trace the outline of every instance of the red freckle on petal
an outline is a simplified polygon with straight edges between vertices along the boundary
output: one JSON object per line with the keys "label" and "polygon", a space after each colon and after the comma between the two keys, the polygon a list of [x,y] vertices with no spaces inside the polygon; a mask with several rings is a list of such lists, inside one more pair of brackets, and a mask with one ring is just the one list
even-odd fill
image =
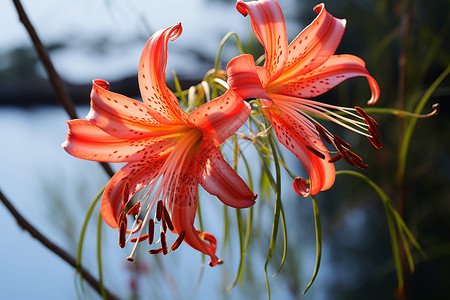
{"label": "red freckle on petal", "polygon": [[[145,86],[145,89],[148,90],[148,88],[149,87]],[[150,100],[149,98],[148,100]]]}

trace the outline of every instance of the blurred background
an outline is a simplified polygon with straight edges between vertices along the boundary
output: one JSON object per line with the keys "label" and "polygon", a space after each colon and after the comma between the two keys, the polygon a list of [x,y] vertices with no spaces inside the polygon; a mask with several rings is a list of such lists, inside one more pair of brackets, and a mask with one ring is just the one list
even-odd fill
{"label": "blurred background", "polygon": [[[323,234],[323,255],[318,277],[306,295],[300,295],[310,280],[315,265],[315,239],[313,209],[310,200],[294,195],[288,175],[284,177],[283,201],[288,231],[288,255],[285,266],[274,278],[270,278],[277,269],[281,258],[282,236],[280,231],[274,257],[268,269],[273,299],[450,299],[450,208],[449,111],[450,79],[446,77],[434,92],[422,113],[430,112],[433,103],[441,103],[438,116],[417,120],[409,147],[404,174],[399,169],[400,148],[411,118],[401,118],[391,114],[371,113],[381,126],[380,133],[384,148],[375,150],[367,140],[338,128],[333,131],[353,144],[355,151],[372,167],[363,172],[385,191],[428,256],[426,261],[413,250],[416,266],[414,275],[405,270],[405,293],[399,296],[385,212],[378,195],[360,179],[346,175],[338,176],[332,189],[318,195]],[[229,31],[237,31],[247,52],[259,56],[264,52],[252,33],[249,18],[243,18],[235,9],[235,0],[165,0],[27,1],[21,2],[76,105],[78,115],[83,118],[88,110],[91,80],[97,78],[110,81],[112,90],[135,98],[139,97],[136,75],[139,56],[146,41],[156,30],[182,22],[183,34],[169,45],[167,80],[172,85],[172,70],[176,71],[184,88],[199,83],[207,71],[213,67],[220,40]],[[26,218],[53,241],[75,256],[82,224],[89,205],[108,178],[97,163],[76,159],[65,153],[60,145],[65,139],[68,116],[60,106],[26,31],[20,22],[12,1],[0,1],[0,117],[0,189]],[[225,292],[234,280],[239,262],[239,241],[234,210],[228,209],[229,237],[224,239],[223,207],[215,198],[203,193],[200,197],[204,228],[218,238],[218,254],[225,262],[223,266],[201,268],[202,256],[186,245],[167,256],[149,256],[144,248],[135,264],[125,262],[130,250],[118,248],[117,232],[104,225],[102,246],[105,286],[122,299],[148,299],[152,297],[170,299],[267,299],[263,267],[267,255],[273,216],[274,199],[259,190],[260,196],[254,211],[254,230],[245,261],[246,267],[242,285]],[[376,107],[414,111],[424,93],[450,64],[450,0],[359,1],[324,1],[327,9],[333,16],[347,19],[347,28],[337,52],[357,55],[365,61],[368,70],[380,85],[381,97]],[[78,299],[77,293],[88,299],[101,298],[85,284],[82,292],[73,269],[20,228],[4,206],[0,204],[0,299]],[[365,79],[354,77],[319,98],[329,103],[345,106],[364,106],[370,95]],[[316,16],[312,9],[318,3],[308,0],[278,0],[285,16],[290,41]],[[83,254],[83,264],[96,275],[96,216],[89,223]],[[226,44],[221,57],[221,68],[238,53],[233,39]],[[286,152],[286,159],[298,175],[304,174],[302,166]],[[249,158],[254,154],[250,146],[242,144]],[[255,165],[254,184],[258,185],[260,174]],[[338,162],[336,170],[348,169],[347,164]]]}

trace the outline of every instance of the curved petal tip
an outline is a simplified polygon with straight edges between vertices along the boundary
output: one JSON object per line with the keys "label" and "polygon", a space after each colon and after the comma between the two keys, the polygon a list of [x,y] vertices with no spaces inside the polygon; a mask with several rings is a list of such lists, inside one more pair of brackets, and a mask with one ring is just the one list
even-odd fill
{"label": "curved petal tip", "polygon": [[293,187],[295,192],[299,195],[304,197],[308,197],[310,194],[310,190],[306,180],[300,177],[296,177],[293,182]]}

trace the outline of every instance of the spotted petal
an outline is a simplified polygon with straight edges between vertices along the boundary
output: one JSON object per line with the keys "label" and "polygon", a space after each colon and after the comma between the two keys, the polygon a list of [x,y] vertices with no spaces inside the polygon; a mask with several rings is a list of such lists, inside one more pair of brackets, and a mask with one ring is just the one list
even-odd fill
{"label": "spotted petal", "polygon": [[[211,267],[217,264],[218,260],[215,254],[216,250],[216,240],[210,233],[202,233],[194,228],[194,222],[197,210],[198,192],[198,182],[192,181],[195,171],[189,177],[192,179],[187,182],[180,182],[177,188],[178,194],[173,200],[171,204],[169,205],[172,212],[172,221],[175,233],[180,234],[183,230],[185,233],[184,241],[193,248],[211,257]],[[191,172],[188,171],[186,175],[187,175]]]}
{"label": "spotted petal", "polygon": [[156,159],[146,161],[145,165],[138,162],[134,163],[129,163],[126,165],[115,174],[108,183],[103,194],[101,202],[101,214],[104,221],[114,229],[118,226],[117,222],[120,214],[124,208],[122,197],[125,184],[128,181],[130,185],[129,190],[129,199],[137,192],[143,188],[145,188],[149,182],[155,178],[164,163],[167,156]]}
{"label": "spotted petal", "polygon": [[298,35],[291,43],[288,50],[288,59],[283,73],[274,83],[286,81],[307,73],[317,68],[327,61],[330,56],[334,54],[342,38],[345,28],[346,20],[339,19],[334,17],[325,10],[325,4],[320,4],[313,9],[318,15],[315,20]]}
{"label": "spotted petal", "polygon": [[225,94],[211,101],[204,104],[196,109],[189,115],[188,122],[192,127],[196,127],[203,131],[204,135],[211,139],[214,143],[218,145],[222,143],[238,130],[248,119],[251,109],[248,103],[244,101],[241,97],[232,90],[228,90]]}
{"label": "spotted petal", "polygon": [[218,197],[226,205],[237,208],[246,208],[252,206],[255,202],[257,195],[252,192],[245,183],[228,164],[224,159],[218,148],[214,148],[209,152],[210,156],[207,162],[202,179],[201,184],[207,192]]}
{"label": "spotted petal", "polygon": [[176,25],[157,31],[148,41],[142,53],[139,64],[138,75],[139,86],[143,101],[148,107],[149,111],[153,117],[163,124],[183,123],[188,116],[181,108],[176,97],[168,88],[165,82],[165,71],[167,59],[167,45],[169,40],[175,40],[181,34],[182,30],[181,23],[176,24]]}
{"label": "spotted petal", "polygon": [[244,54],[232,59],[227,66],[228,83],[231,88],[244,99],[259,98],[268,100],[265,102],[271,102],[270,97],[265,93],[263,82],[268,82],[268,71],[264,68],[258,68],[255,64],[252,56],[248,54]]}
{"label": "spotted petal", "polygon": [[119,138],[130,139],[141,139],[146,137],[166,135],[176,133],[182,131],[186,125],[172,126],[161,124],[152,117],[147,106],[141,102],[113,92],[109,91],[109,83],[103,80],[94,80],[91,95],[91,109],[86,118],[91,122],[109,134]]}
{"label": "spotted petal", "polygon": [[248,2],[238,1],[236,5],[237,10],[244,16],[250,15],[253,30],[256,36],[265,49],[265,61],[264,66],[269,72],[270,79],[277,78],[283,71],[288,56],[287,55],[288,44],[285,23],[281,9],[276,1],[272,0],[264,0],[260,1],[252,1]]}
{"label": "spotted petal", "polygon": [[158,156],[170,150],[179,138],[180,134],[176,134],[159,137],[153,137],[136,140],[130,140],[118,138],[110,135],[99,128],[87,120],[72,120],[68,122],[69,128],[66,140],[62,145],[65,150],[70,154],[78,158],[104,162],[111,162],[115,163],[122,162],[138,161],[149,158]]}
{"label": "spotted petal", "polygon": [[295,97],[308,98],[314,97],[322,94],[334,87],[346,79],[358,76],[365,76],[367,79],[372,92],[372,96],[368,103],[372,105],[376,103],[380,94],[379,86],[373,77],[371,77],[365,67],[364,61],[357,57],[352,55],[332,55],[325,63],[315,70],[305,75],[298,77],[286,82],[282,82],[267,89],[268,95],[276,94],[287,95]]}
{"label": "spotted petal", "polygon": [[[329,189],[333,185],[335,178],[335,172],[334,165],[328,162],[330,157],[326,148],[321,141],[317,133],[311,128],[314,128],[308,120],[294,111],[276,105],[274,105],[264,111],[268,117],[275,131],[279,141],[299,159],[305,167],[308,173],[310,180],[310,186],[308,192],[303,193],[303,196],[314,195],[321,191]],[[320,158],[307,148],[307,146],[317,150],[323,154],[324,158]]]}

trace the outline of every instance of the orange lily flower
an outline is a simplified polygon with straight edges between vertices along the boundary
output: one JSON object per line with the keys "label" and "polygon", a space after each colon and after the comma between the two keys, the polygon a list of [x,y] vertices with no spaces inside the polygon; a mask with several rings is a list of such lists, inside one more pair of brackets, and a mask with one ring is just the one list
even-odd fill
{"label": "orange lily flower", "polygon": [[[231,90],[219,97],[197,108],[189,115],[181,108],[176,97],[167,87],[165,81],[165,70],[167,58],[167,45],[169,40],[175,40],[181,33],[183,27],[179,24],[158,31],[148,40],[140,59],[138,73],[140,90],[143,102],[109,91],[109,84],[102,80],[94,80],[91,95],[91,109],[86,120],[73,120],[68,122],[69,127],[68,134],[63,146],[68,153],[78,158],[96,161],[117,163],[126,162],[125,166],[118,171],[107,184],[101,200],[101,214],[105,222],[113,228],[119,227],[119,243],[122,249],[127,241],[136,243],[128,259],[132,260],[138,243],[147,240],[151,246],[154,240],[155,222],[160,224],[160,233],[156,235],[162,247],[148,251],[152,253],[166,253],[177,248],[184,241],[197,250],[211,257],[211,267],[221,262],[216,256],[216,239],[210,233],[197,231],[193,225],[196,213],[199,183],[209,193],[216,196],[225,204],[238,208],[245,208],[253,205],[257,196],[224,160],[218,146],[234,133],[248,118],[251,107]],[[169,249],[166,240],[167,228],[179,236]],[[132,226],[128,229],[127,214],[136,216]],[[130,205],[131,198],[142,189],[135,205]]]}
{"label": "orange lily flower", "polygon": [[[375,104],[379,97],[379,88],[376,81],[369,75],[362,60],[354,55],[333,55],[339,44],[345,28],[346,21],[334,17],[325,10],[324,4],[317,5],[314,10],[319,16],[288,45],[285,23],[281,9],[275,0],[263,0],[247,2],[238,1],[236,7],[243,16],[250,15],[253,31],[265,50],[265,61],[262,67],[255,65],[253,57],[245,54],[232,59],[227,66],[228,83],[243,99],[260,98],[264,113],[272,125],[280,142],[290,150],[304,165],[310,178],[309,187],[305,179],[298,177],[294,180],[294,190],[300,195],[306,197],[328,189],[333,185],[335,178],[334,162],[342,157],[352,165],[362,168],[367,168],[359,156],[350,151],[350,145],[329,131],[309,115],[313,114],[323,117],[369,138],[373,145],[378,148],[382,146],[379,140],[377,123],[359,107],[349,108],[335,106],[307,99],[324,93],[344,80],[356,76],[365,76],[368,80],[372,93],[369,105]],[[322,140],[334,146],[339,153],[331,159],[329,153]]]}

